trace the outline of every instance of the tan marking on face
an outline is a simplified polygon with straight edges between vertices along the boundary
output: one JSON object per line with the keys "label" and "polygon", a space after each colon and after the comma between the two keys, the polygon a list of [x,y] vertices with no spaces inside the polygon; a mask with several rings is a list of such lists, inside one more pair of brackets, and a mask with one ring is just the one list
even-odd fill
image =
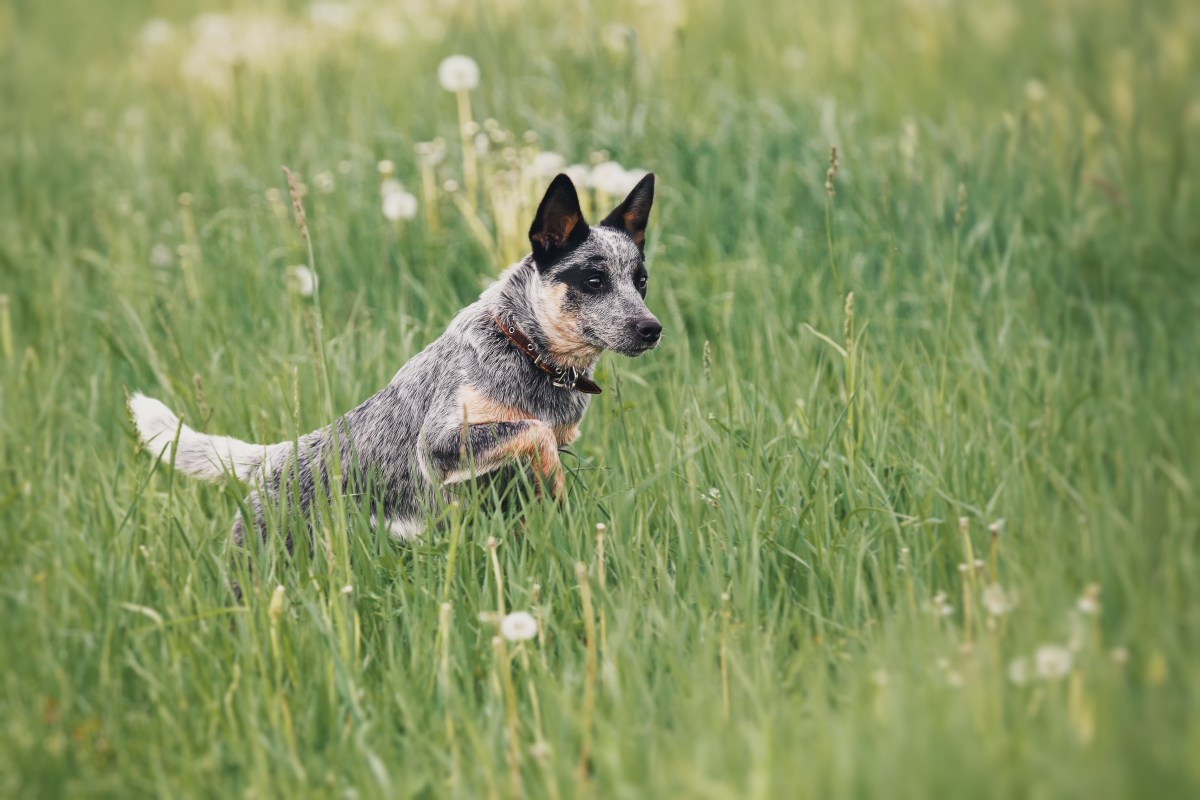
{"label": "tan marking on face", "polygon": [[536,307],[539,323],[547,337],[552,357],[561,364],[583,370],[591,366],[602,350],[582,340],[582,322],[576,313],[565,310],[564,304],[567,288],[565,284],[557,284],[549,288],[543,288],[539,294],[539,302]]}
{"label": "tan marking on face", "polygon": [[499,402],[485,395],[477,388],[470,384],[464,384],[459,392],[458,405],[463,415],[463,422],[470,425],[475,425],[496,422],[514,422],[532,418],[531,415],[522,412],[516,408]]}

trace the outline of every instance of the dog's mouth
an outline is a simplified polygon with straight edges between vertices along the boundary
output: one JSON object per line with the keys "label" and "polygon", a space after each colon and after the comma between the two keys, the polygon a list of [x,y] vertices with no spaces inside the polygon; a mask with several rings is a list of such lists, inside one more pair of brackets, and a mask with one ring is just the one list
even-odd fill
{"label": "dog's mouth", "polygon": [[661,342],[661,338],[652,343],[641,343],[619,348],[614,348],[615,352],[627,357],[636,358],[652,350],[657,349]]}

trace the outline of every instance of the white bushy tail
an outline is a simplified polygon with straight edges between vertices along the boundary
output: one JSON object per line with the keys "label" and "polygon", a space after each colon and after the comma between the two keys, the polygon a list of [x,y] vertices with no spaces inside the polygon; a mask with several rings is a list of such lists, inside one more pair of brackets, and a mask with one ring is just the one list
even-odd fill
{"label": "white bushy tail", "polygon": [[247,443],[230,437],[200,434],[186,425],[180,425],[180,419],[160,401],[138,393],[129,398],[129,409],[141,440],[155,457],[161,455],[163,462],[170,465],[172,458],[171,449],[178,433],[178,448],[174,458],[175,469],[189,475],[206,480],[217,480],[231,473],[241,480],[248,480],[265,457],[281,445],[263,445]]}

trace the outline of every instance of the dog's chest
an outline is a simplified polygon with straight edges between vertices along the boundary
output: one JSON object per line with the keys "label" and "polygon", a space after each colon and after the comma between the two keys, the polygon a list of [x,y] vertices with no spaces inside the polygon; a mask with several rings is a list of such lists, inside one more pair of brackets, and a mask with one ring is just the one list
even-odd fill
{"label": "dog's chest", "polygon": [[506,392],[496,385],[486,387],[468,383],[461,388],[457,400],[457,407],[462,410],[466,423],[474,425],[498,422],[512,422],[529,419],[539,420],[551,428],[560,446],[571,443],[578,438],[580,425],[589,404],[589,398],[581,393],[559,389],[548,392]]}

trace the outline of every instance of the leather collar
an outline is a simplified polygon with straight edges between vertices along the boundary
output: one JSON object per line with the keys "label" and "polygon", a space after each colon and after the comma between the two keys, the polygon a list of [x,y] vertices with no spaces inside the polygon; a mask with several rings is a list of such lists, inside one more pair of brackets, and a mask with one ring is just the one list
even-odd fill
{"label": "leather collar", "polygon": [[499,316],[493,317],[493,321],[505,336],[541,370],[551,376],[553,384],[556,388],[571,389],[587,394],[600,394],[602,390],[600,386],[576,368],[560,365],[540,352],[536,346],[518,326],[510,314],[505,322]]}

